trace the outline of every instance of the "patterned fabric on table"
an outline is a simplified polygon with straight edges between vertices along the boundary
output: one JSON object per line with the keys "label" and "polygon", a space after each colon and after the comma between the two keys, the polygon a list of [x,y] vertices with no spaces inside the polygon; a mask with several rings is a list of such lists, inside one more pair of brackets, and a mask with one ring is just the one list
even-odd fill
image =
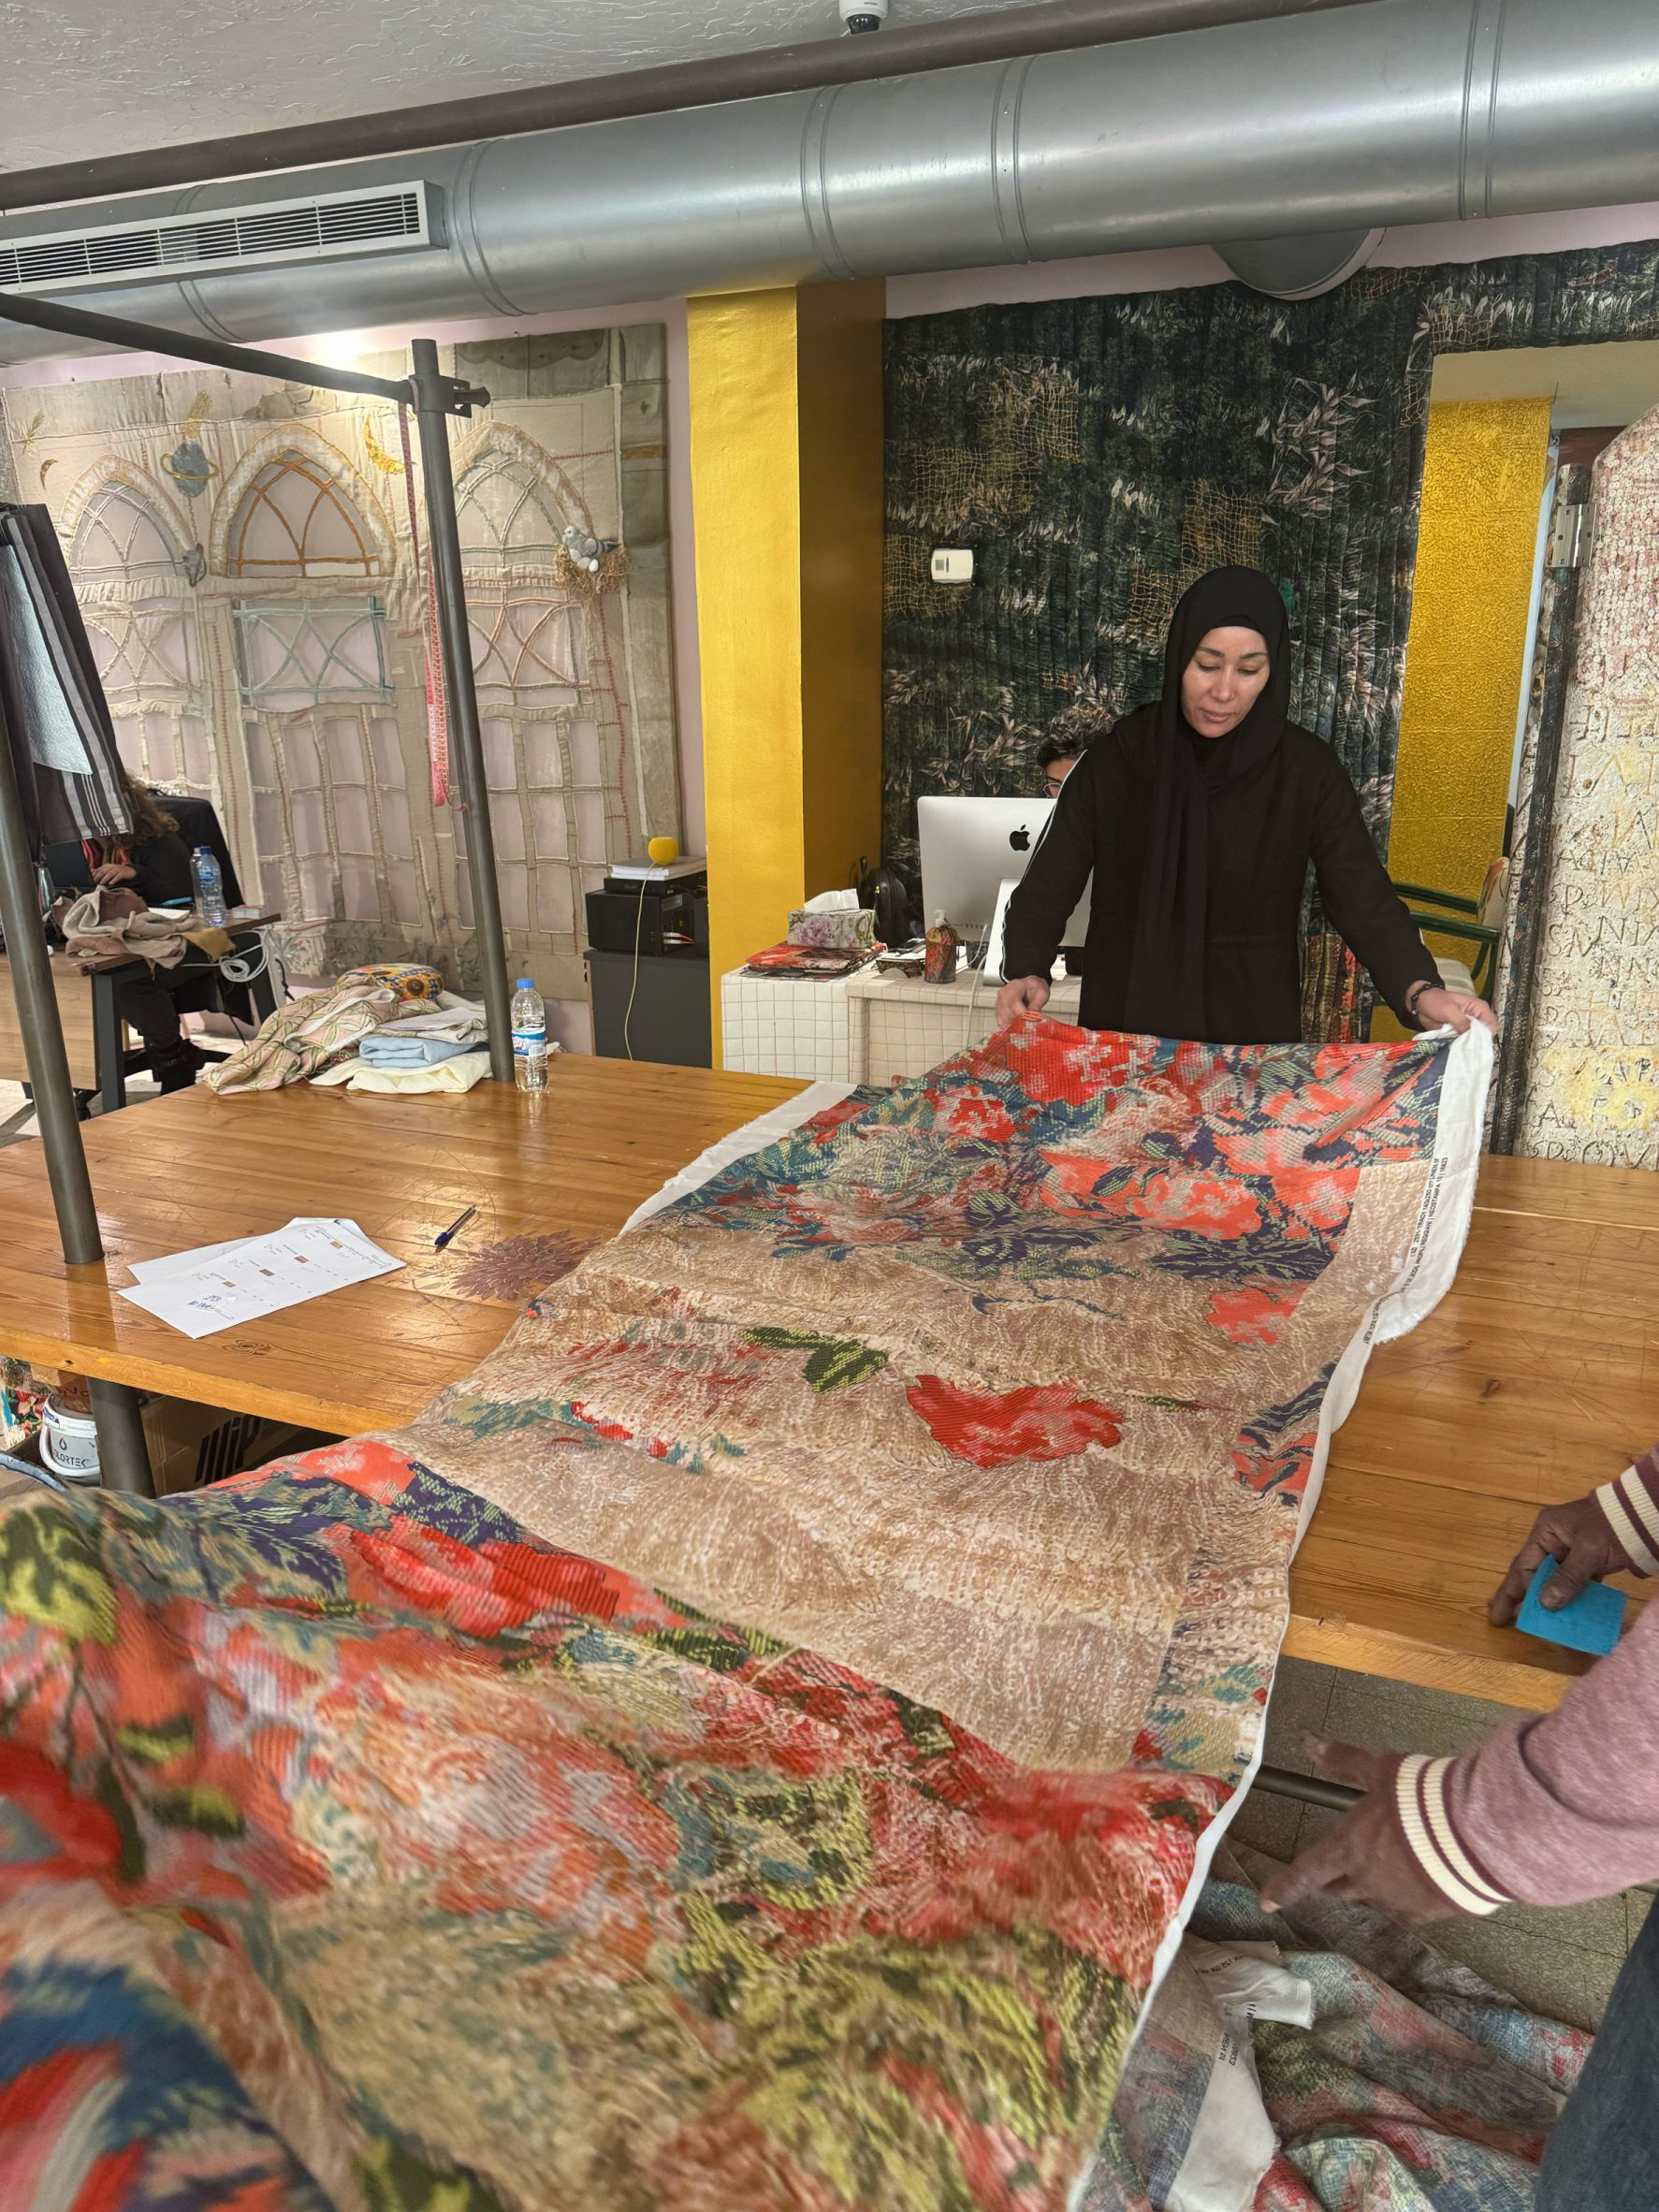
{"label": "patterned fabric on table", "polygon": [[1178,1047],[1033,1024],[892,1093],[839,1106],[595,1253],[531,1306],[500,1351],[399,1437],[357,1440],[159,1506],[113,1496],[31,1499],[0,1520],[0,2200],[119,2212],[1060,2212],[1091,2164],[1128,2040],[1179,1919],[1203,1835],[1255,1749],[1281,1630],[1298,1505],[1317,1467],[1322,1403],[1350,1394],[1367,1337],[1404,1328],[1445,1287],[1465,1226],[1487,1055],[1484,1040],[1271,1052]]}

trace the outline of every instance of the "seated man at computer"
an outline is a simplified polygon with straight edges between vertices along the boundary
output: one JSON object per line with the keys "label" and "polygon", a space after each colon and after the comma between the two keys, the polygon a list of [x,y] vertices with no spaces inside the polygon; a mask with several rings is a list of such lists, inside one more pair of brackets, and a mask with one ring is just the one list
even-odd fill
{"label": "seated man at computer", "polygon": [[1088,745],[1111,728],[1111,719],[1102,708],[1072,707],[1053,718],[1048,724],[1037,755],[1042,795],[1057,800],[1067,777]]}

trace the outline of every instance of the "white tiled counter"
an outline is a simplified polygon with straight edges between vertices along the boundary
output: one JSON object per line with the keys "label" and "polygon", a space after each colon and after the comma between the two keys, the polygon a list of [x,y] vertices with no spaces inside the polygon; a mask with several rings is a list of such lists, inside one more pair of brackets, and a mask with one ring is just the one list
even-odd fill
{"label": "white tiled counter", "polygon": [[[949,985],[937,985],[891,970],[862,973],[845,984],[849,1004],[848,1078],[857,1084],[885,1086],[919,1074],[990,1037],[995,1026],[996,982],[977,971],[963,972]],[[1081,985],[1075,977],[1055,983],[1046,1011],[1056,1020],[1076,1021]]]}
{"label": "white tiled counter", "polygon": [[[921,1073],[987,1038],[994,1028],[997,985],[975,971],[963,973],[951,985],[934,985],[900,973],[871,968],[849,979],[821,982],[779,980],[733,971],[721,979],[722,1063],[727,1070],[815,1080],[835,1080],[884,1086]],[[1058,1020],[1076,1021],[1080,982],[1071,977],[1055,983],[1048,1010]]]}
{"label": "white tiled counter", "polygon": [[721,1058],[725,1070],[813,1080],[848,1080],[850,978],[812,981],[770,978],[735,970],[721,977]]}

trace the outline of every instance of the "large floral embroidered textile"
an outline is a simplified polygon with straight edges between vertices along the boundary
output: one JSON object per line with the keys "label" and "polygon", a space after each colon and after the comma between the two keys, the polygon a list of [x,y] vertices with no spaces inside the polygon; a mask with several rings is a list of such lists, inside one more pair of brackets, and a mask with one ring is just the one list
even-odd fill
{"label": "large floral embroidered textile", "polygon": [[108,2212],[1060,2212],[1092,2162],[1127,2048],[1214,1827],[1253,1756],[1283,1622],[1298,1513],[1370,1337],[1409,1326],[1448,1280],[1465,1223],[1486,1060],[1482,1041],[1222,1052],[1032,1025],[900,1089],[825,1113],[591,1256],[535,1302],[501,1350],[400,1436],[341,1445],[180,1501],[41,1497],[0,1517],[0,2201]]}

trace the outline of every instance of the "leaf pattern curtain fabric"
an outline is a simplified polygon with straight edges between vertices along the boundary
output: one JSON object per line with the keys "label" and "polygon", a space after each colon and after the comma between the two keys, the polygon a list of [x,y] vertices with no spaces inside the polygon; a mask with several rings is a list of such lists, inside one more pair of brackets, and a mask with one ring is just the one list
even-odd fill
{"label": "leaf pattern curtain fabric", "polygon": [[[1426,269],[1371,269],[1323,298],[1292,304],[1263,298],[1233,284],[1163,293],[989,307],[887,326],[885,857],[915,873],[915,798],[924,792],[1016,793],[1035,789],[1035,743],[1047,718],[1079,705],[1121,711],[1157,691],[1164,628],[1181,589],[1203,569],[1231,560],[1261,565],[1282,584],[1299,655],[1291,715],[1332,739],[1356,782],[1380,844],[1390,824],[1430,374],[1435,353],[1659,335],[1659,242]],[[1303,1010],[1311,1037],[1361,1035],[1369,998],[1353,963],[1310,908]],[[962,542],[976,550],[976,582],[968,591],[930,584],[931,547]]]}

